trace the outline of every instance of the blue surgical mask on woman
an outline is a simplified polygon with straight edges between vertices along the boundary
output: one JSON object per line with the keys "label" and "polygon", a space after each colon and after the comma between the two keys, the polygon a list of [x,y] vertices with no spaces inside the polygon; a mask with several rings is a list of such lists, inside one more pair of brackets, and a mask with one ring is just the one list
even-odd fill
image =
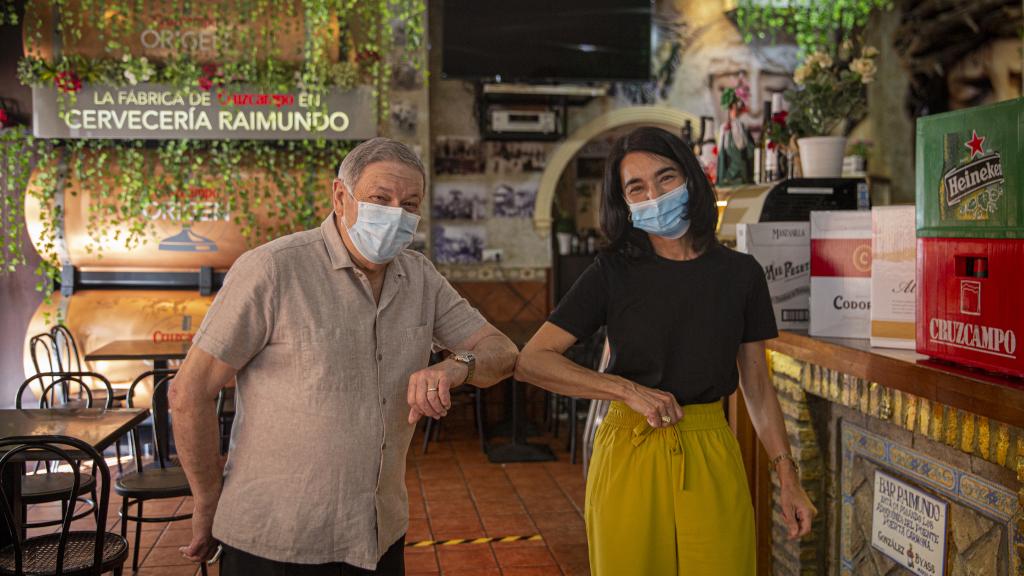
{"label": "blue surgical mask on woman", "polygon": [[351,226],[345,225],[349,236],[354,246],[364,258],[375,264],[385,264],[392,260],[411,243],[421,217],[409,212],[400,207],[392,207],[359,201],[356,222]]}
{"label": "blue surgical mask on woman", "polygon": [[687,213],[687,204],[689,199],[687,186],[685,181],[681,186],[654,199],[628,205],[631,212],[631,219],[634,227],[654,235],[670,239],[677,239],[685,235],[691,225]]}

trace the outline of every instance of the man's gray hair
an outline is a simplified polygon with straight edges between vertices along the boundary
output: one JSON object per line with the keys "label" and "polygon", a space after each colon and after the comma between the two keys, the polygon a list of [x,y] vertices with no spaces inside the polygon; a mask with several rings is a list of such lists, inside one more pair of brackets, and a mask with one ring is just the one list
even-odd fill
{"label": "man's gray hair", "polygon": [[339,168],[338,177],[353,195],[356,185],[367,166],[377,162],[397,162],[415,169],[419,172],[425,183],[426,179],[424,166],[421,161],[411,148],[400,142],[389,138],[377,137],[360,144],[346,155]]}

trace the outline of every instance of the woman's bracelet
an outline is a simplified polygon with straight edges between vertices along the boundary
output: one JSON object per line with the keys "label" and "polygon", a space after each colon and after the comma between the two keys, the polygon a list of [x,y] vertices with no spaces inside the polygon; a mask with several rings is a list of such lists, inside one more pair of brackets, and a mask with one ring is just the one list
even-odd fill
{"label": "woman's bracelet", "polygon": [[796,460],[788,453],[783,453],[771,459],[770,464],[770,468],[777,472],[777,468],[778,464],[784,460],[788,460],[792,465],[795,472],[799,473],[800,467]]}

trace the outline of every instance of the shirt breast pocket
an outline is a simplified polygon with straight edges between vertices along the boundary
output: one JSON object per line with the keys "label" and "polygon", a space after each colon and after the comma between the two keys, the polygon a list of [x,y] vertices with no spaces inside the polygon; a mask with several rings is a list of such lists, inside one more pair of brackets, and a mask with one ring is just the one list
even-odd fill
{"label": "shirt breast pocket", "polygon": [[376,385],[375,354],[372,328],[361,329],[353,326],[333,327],[308,327],[301,330],[299,338],[300,348],[297,371],[300,381],[291,383],[304,399],[312,404],[327,407],[333,406],[337,401],[343,401],[345,396]]}

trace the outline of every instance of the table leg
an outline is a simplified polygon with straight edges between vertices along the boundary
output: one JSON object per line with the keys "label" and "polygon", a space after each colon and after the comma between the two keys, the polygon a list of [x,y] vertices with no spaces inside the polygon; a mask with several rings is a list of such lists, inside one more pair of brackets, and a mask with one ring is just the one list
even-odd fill
{"label": "table leg", "polygon": [[[505,413],[500,421],[489,426],[487,431],[489,437],[507,437],[511,438],[515,432],[514,422],[515,420],[513,412],[505,409]],[[502,392],[504,399],[505,406],[515,406],[514,391],[515,386],[512,384],[510,379],[504,383]],[[533,420],[526,419],[526,432],[527,436],[533,436],[542,434],[541,429]]]}
{"label": "table leg", "polygon": [[[21,480],[24,463],[20,462],[9,462],[0,473],[0,481],[7,499],[7,504],[13,513],[15,525],[21,527],[24,523],[21,499]],[[0,550],[14,543],[7,527],[0,527]]]}
{"label": "table leg", "polygon": [[[154,416],[154,439],[160,447],[163,459],[169,462],[171,454],[171,442],[169,428],[169,410],[167,392],[167,386],[164,386],[154,393],[152,402],[154,414],[158,412],[163,416],[158,419]],[[154,370],[166,370],[168,367],[168,362],[164,360],[154,360]]]}
{"label": "table leg", "polygon": [[527,443],[527,429],[525,391],[524,384],[512,379],[513,393],[513,427],[512,442],[508,444],[496,445],[489,445],[487,452],[489,461],[493,463],[524,462],[536,462],[557,460],[548,446]]}

